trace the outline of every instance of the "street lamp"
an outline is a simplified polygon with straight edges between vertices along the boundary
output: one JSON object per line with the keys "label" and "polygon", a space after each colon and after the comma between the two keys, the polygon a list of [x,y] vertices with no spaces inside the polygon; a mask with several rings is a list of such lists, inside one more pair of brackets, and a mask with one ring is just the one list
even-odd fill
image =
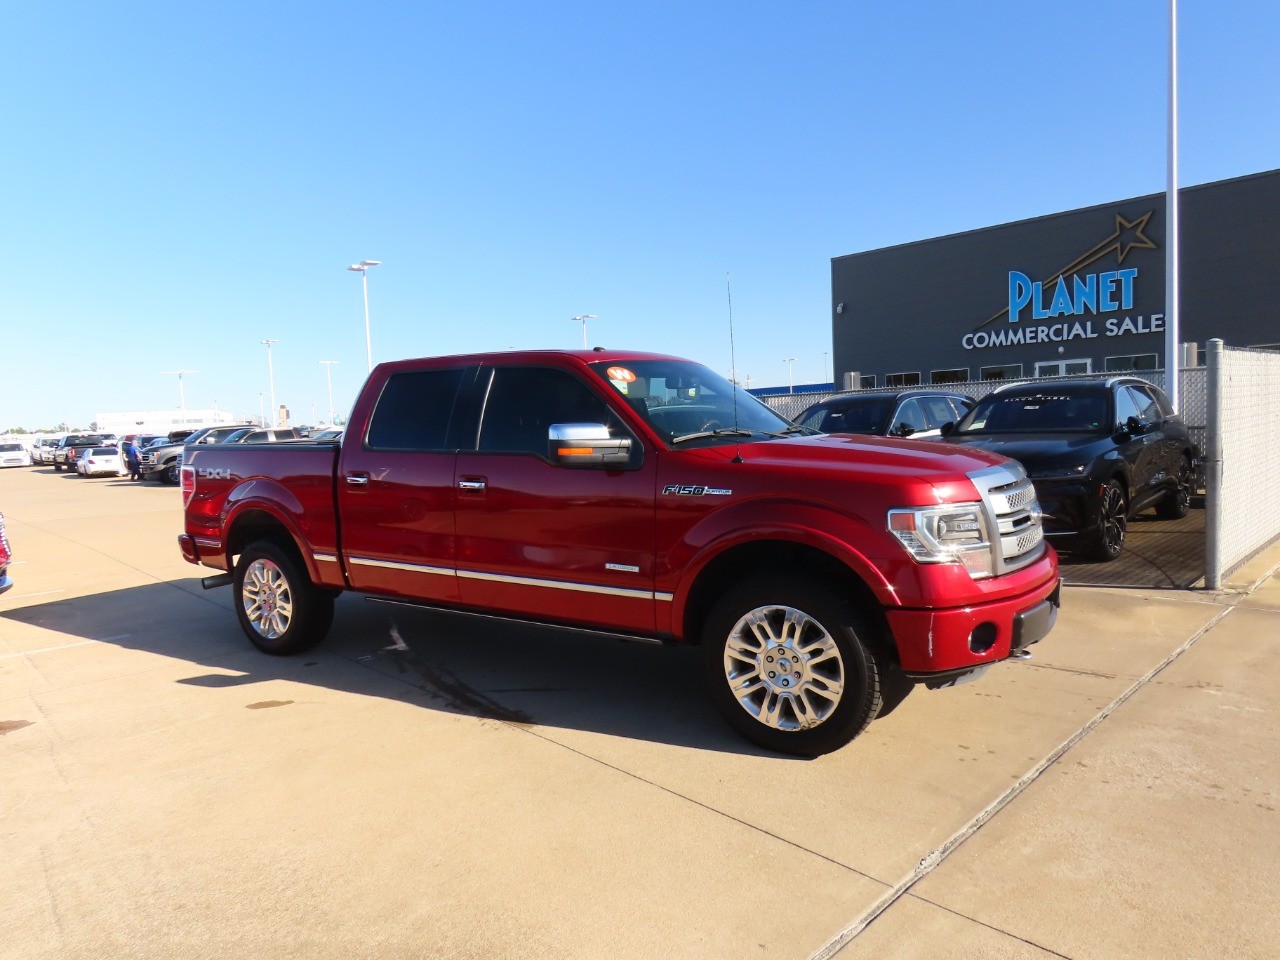
{"label": "street lamp", "polygon": [[334,411],[332,387],[331,376],[331,367],[340,361],[326,360],[322,360],[317,362],[326,366],[326,375],[328,388],[329,412],[328,422],[329,426],[333,426],[334,416]]}
{"label": "street lamp", "polygon": [[186,419],[185,414],[185,394],[183,382],[184,375],[190,373],[198,373],[198,371],[182,369],[174,371],[164,371],[161,375],[177,375],[180,393],[180,406],[182,422],[182,426],[185,428]]}
{"label": "street lamp", "polygon": [[590,319],[596,319],[598,315],[580,315],[570,318],[575,322],[581,322],[583,335],[583,348],[587,349],[588,345],[587,336],[587,326],[586,321]]}
{"label": "street lamp", "polygon": [[350,271],[359,272],[362,277],[362,286],[363,294],[368,371],[372,372],[372,361],[369,310],[367,287],[367,269],[380,265],[382,261],[370,260],[362,260],[357,264],[353,264],[346,267]]}
{"label": "street lamp", "polygon": [[276,424],[276,417],[277,413],[272,358],[272,344],[279,342],[277,339],[265,339],[258,341],[267,347],[269,377],[270,393],[272,416],[270,426],[274,427]]}
{"label": "street lamp", "polygon": [[798,358],[787,358],[782,361],[788,365],[788,381],[789,393],[794,393],[794,389],[792,375],[792,364],[797,361]]}

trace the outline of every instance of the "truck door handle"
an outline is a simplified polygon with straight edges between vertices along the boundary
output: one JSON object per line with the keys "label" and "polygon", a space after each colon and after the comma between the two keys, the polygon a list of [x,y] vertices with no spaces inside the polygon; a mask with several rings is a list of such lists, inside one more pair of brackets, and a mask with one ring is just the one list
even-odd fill
{"label": "truck door handle", "polygon": [[344,481],[350,486],[354,486],[358,487],[367,485],[369,481],[369,475],[361,473],[359,474],[347,474]]}
{"label": "truck door handle", "polygon": [[469,491],[484,491],[488,485],[484,479],[463,479],[458,482],[459,489]]}

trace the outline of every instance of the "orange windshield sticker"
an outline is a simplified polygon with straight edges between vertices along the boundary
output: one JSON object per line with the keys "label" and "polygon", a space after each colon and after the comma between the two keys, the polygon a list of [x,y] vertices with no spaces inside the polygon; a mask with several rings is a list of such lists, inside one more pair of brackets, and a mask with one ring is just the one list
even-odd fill
{"label": "orange windshield sticker", "polygon": [[631,383],[636,381],[636,375],[629,369],[617,366],[608,368],[606,375],[609,380],[625,383]]}

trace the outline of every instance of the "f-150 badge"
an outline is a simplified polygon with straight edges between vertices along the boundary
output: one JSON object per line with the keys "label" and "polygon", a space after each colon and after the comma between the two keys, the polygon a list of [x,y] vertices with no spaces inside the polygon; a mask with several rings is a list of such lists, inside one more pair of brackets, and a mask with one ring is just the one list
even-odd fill
{"label": "f-150 badge", "polygon": [[733,491],[729,489],[708,487],[703,485],[690,485],[670,484],[663,487],[663,495],[694,496],[731,496]]}

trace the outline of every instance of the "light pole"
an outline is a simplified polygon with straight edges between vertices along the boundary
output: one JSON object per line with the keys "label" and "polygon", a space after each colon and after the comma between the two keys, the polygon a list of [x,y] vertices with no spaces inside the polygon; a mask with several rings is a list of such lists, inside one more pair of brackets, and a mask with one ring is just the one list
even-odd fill
{"label": "light pole", "polygon": [[792,374],[792,364],[799,358],[787,358],[782,361],[788,365],[788,381],[789,393],[794,393],[794,390]]}
{"label": "light pole", "polygon": [[583,348],[588,349],[587,330],[587,326],[586,321],[590,319],[596,319],[598,315],[581,315],[570,318],[575,322],[581,322],[582,326],[583,340]]}
{"label": "light pole", "polygon": [[183,382],[184,375],[190,373],[198,373],[198,371],[182,369],[183,370],[169,371],[162,372],[165,376],[177,374],[180,394],[180,408],[183,428],[185,428],[186,419],[185,414],[185,394]]}
{"label": "light pole", "polygon": [[277,339],[264,339],[259,342],[267,347],[269,377],[270,395],[272,415],[270,426],[274,427],[276,424],[276,403],[272,357],[272,344],[279,342]]}
{"label": "light pole", "polygon": [[367,272],[369,268],[380,265],[382,261],[370,260],[363,260],[356,264],[348,265],[347,270],[361,273],[362,279],[366,340],[368,370],[372,372],[372,363],[371,342],[369,309],[367,287]]}
{"label": "light pole", "polygon": [[334,414],[333,398],[331,376],[331,367],[340,361],[326,360],[322,360],[317,363],[326,366],[326,374],[328,389],[328,405],[329,413],[328,422],[329,426],[333,426]]}

